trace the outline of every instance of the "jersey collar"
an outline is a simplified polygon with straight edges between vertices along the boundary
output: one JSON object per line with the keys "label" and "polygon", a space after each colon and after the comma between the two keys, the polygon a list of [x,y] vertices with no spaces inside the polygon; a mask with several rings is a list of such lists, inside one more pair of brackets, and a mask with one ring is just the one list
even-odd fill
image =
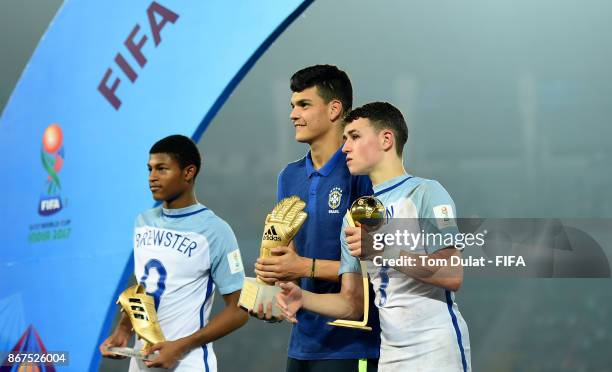
{"label": "jersey collar", "polygon": [[314,174],[317,173],[323,176],[328,176],[338,163],[346,160],[346,155],[342,151],[342,146],[334,154],[319,170],[315,169],[313,163],[312,164],[311,152],[309,151],[306,157],[306,169],[308,177],[310,177]]}
{"label": "jersey collar", "polygon": [[373,185],[374,196],[377,196],[386,192],[390,191],[395,188],[399,186],[414,176],[407,174],[403,174],[377,185]]}
{"label": "jersey collar", "polygon": [[188,216],[199,213],[208,209],[205,206],[199,203],[197,203],[190,206],[182,208],[172,209],[167,209],[162,207],[162,214],[164,217],[175,218],[179,218]]}

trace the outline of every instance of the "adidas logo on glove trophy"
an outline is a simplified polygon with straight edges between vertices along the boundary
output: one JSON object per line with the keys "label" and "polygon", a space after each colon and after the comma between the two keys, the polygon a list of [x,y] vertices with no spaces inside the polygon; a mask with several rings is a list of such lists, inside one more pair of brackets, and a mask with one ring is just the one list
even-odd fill
{"label": "adidas logo on glove trophy", "polygon": [[[288,246],[291,241],[295,236],[307,218],[307,214],[303,211],[306,203],[296,196],[282,199],[273,209],[267,217],[265,223],[260,250],[260,257],[268,257],[272,256],[271,249],[280,246]],[[276,294],[281,291],[280,287],[266,283],[259,278],[246,277],[244,282],[239,301],[239,305],[249,311],[257,311],[260,304],[266,304],[272,301],[272,316],[277,319],[281,313],[276,304]]]}
{"label": "adidas logo on glove trophy", "polygon": [[138,358],[144,360],[153,360],[157,356],[154,354],[145,355],[144,350],[157,343],[165,341],[160,325],[157,319],[154,298],[146,293],[145,288],[139,284],[128,288],[120,294],[116,304],[121,305],[121,309],[129,318],[134,331],[140,339],[144,340],[143,348],[139,351],[128,347],[111,347],[107,350],[118,355]]}

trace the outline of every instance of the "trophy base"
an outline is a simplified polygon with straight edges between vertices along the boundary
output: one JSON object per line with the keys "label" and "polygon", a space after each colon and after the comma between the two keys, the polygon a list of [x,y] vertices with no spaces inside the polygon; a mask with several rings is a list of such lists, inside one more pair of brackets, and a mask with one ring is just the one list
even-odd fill
{"label": "trophy base", "polygon": [[367,326],[367,321],[365,322],[361,321],[357,321],[343,320],[339,319],[337,320],[332,322],[328,322],[327,324],[333,326],[343,327],[363,330],[368,331],[372,331],[371,327]]}
{"label": "trophy base", "polygon": [[[364,291],[363,295],[364,305],[363,303],[364,315],[363,320],[359,321],[339,319],[326,324],[333,326],[344,327],[363,330],[368,331],[372,331],[371,327],[367,326],[369,313],[369,290],[367,265],[364,261],[360,261],[361,271]],[[348,219],[351,226],[354,226],[351,215],[347,212]]]}
{"label": "trophy base", "polygon": [[107,347],[107,351],[117,355],[123,356],[130,357],[146,361],[152,361],[157,358],[157,353],[145,355],[141,351],[127,347]]}
{"label": "trophy base", "polygon": [[257,282],[256,278],[246,277],[244,281],[243,286],[239,300],[239,306],[250,312],[257,312],[260,304],[263,304],[264,312],[268,303],[272,301],[272,316],[277,319],[281,314],[280,310],[276,305],[276,294],[281,293],[281,288],[273,285]]}

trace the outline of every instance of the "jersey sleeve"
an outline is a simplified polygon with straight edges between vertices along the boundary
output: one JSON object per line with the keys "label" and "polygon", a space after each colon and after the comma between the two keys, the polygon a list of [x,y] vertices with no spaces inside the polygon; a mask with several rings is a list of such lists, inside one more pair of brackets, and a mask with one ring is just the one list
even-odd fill
{"label": "jersey sleeve", "polygon": [[350,252],[346,240],[345,229],[348,225],[348,223],[345,216],[343,220],[342,226],[340,234],[341,250],[341,255],[340,266],[338,274],[339,276],[345,273],[361,273],[361,267],[358,258],[350,255]]}
{"label": "jersey sleeve", "polygon": [[218,225],[215,232],[215,238],[212,243],[215,245],[210,247],[211,257],[211,272],[212,278],[220,293],[223,295],[231,293],[241,289],[244,281],[244,270],[240,252],[236,238],[230,226],[222,220]]}
{"label": "jersey sleeve", "polygon": [[454,202],[444,187],[438,182],[433,180],[425,182],[419,216],[421,227],[426,234],[433,234],[429,236],[438,236],[438,239],[428,239],[429,243],[424,246],[426,253],[430,254],[453,245],[456,237],[459,232],[456,221],[456,211]]}

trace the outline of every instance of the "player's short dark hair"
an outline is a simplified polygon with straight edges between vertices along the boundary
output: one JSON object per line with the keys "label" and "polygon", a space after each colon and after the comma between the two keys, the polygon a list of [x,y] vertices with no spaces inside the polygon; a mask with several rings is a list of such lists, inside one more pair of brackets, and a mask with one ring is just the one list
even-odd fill
{"label": "player's short dark hair", "polygon": [[181,135],[171,135],[156,142],[151,148],[149,152],[151,154],[158,154],[163,153],[167,154],[177,161],[181,169],[183,169],[190,165],[196,165],[196,172],[195,177],[198,174],[201,166],[201,157],[198,149],[195,143],[188,137]]}
{"label": "player's short dark hair", "polygon": [[354,109],[346,115],[344,122],[344,126],[360,118],[369,119],[373,127],[378,131],[385,129],[390,129],[394,134],[396,145],[396,151],[399,157],[402,155],[404,146],[408,138],[408,130],[406,122],[401,112],[394,106],[387,102],[373,102]]}
{"label": "player's short dark hair", "polygon": [[306,89],[313,87],[317,87],[318,94],[328,103],[333,99],[339,100],[342,104],[344,113],[349,112],[352,106],[353,97],[352,86],[351,82],[347,74],[343,71],[332,65],[313,65],[300,70],[293,74],[290,81],[290,89],[294,92],[301,92]]}

